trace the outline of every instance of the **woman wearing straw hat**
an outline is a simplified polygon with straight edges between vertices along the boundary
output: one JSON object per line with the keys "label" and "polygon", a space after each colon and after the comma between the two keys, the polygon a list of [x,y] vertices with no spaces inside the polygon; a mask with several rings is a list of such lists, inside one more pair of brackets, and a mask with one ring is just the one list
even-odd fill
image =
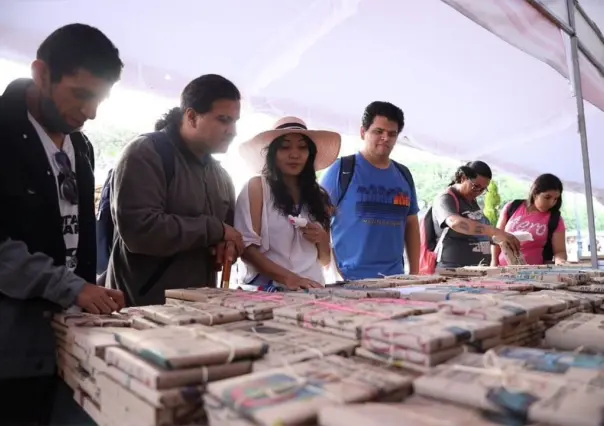
{"label": "woman wearing straw hat", "polygon": [[295,290],[324,286],[322,266],[329,265],[331,253],[329,232],[332,207],[328,195],[317,183],[315,171],[325,169],[337,159],[341,143],[340,135],[331,131],[308,130],[304,122],[296,117],[287,117],[278,121],[273,130],[263,132],[240,146],[240,153],[259,175],[252,178],[244,187],[237,200],[235,211],[235,227],[242,235],[246,247],[243,254],[244,270],[243,283],[261,291]]}

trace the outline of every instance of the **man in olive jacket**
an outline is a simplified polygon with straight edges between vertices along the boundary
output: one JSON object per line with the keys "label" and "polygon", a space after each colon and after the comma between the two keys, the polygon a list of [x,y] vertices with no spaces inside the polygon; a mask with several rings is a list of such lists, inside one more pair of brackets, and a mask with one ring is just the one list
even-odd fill
{"label": "man in olive jacket", "polygon": [[190,82],[181,95],[181,106],[170,111],[156,126],[156,132],[140,136],[128,145],[114,171],[111,199],[111,210],[117,236],[108,268],[106,285],[124,290],[128,306],[135,306],[165,303],[165,289],[178,288],[215,286],[217,265],[223,263],[225,251],[232,261],[243,249],[242,237],[233,227],[235,197],[232,179],[211,154],[225,152],[235,135],[235,125],[240,113],[240,93],[233,83],[218,75],[204,75]]}

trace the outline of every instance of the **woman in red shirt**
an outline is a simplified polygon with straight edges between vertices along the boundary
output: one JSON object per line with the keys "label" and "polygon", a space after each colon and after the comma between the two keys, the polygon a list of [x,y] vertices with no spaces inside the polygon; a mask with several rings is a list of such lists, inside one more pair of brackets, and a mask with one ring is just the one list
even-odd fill
{"label": "woman in red shirt", "polygon": [[[533,241],[521,242],[521,251],[527,263],[535,265],[551,263],[560,264],[565,263],[567,259],[564,221],[560,215],[562,200],[563,185],[559,178],[551,174],[543,174],[536,179],[532,185],[528,200],[518,200],[508,203],[502,210],[497,227],[511,233],[521,231],[531,233]],[[508,263],[501,251],[499,246],[493,245],[492,250],[492,266],[504,266]]]}

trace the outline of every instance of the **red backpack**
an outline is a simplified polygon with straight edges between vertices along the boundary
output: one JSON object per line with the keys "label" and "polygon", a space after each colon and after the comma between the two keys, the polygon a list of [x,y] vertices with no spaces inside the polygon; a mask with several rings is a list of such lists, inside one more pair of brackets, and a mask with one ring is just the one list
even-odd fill
{"label": "red backpack", "polygon": [[[433,221],[432,207],[430,207],[422,219],[420,225],[420,261],[419,270],[421,275],[431,275],[435,273],[438,255],[437,253],[444,237],[444,229],[439,239]],[[449,188],[446,192],[454,199],[456,206],[456,211],[459,212],[459,200],[456,194]]]}

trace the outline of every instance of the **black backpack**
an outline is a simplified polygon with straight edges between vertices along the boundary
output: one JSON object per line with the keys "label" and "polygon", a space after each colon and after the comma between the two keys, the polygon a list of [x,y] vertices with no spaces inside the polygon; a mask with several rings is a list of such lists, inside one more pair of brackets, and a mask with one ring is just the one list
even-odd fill
{"label": "black backpack", "polygon": [[[340,196],[337,202],[336,206],[339,206],[345,196],[354,174],[356,162],[356,155],[351,155],[340,158],[341,163],[339,173],[339,182]],[[415,184],[410,170],[405,166],[395,161],[392,161],[395,166],[408,183],[413,194],[415,194]]]}
{"label": "black backpack", "polygon": [[[102,274],[107,270],[109,259],[113,245],[114,239],[114,225],[111,214],[110,207],[110,202],[113,171],[111,169],[103,186],[97,215],[96,230],[97,254],[97,274]],[[174,146],[170,141],[168,135],[162,131],[142,135],[151,138],[154,148],[159,155],[161,159],[167,185],[169,187],[175,174],[174,155]]]}
{"label": "black backpack", "polygon": [[[548,229],[547,240],[545,245],[543,249],[543,258],[545,263],[552,262],[554,255],[553,251],[552,238],[553,234],[558,226],[561,215],[559,210],[552,210],[550,216],[548,224]],[[526,200],[518,199],[512,201],[507,211],[507,215],[508,221],[521,205],[526,202]]]}

